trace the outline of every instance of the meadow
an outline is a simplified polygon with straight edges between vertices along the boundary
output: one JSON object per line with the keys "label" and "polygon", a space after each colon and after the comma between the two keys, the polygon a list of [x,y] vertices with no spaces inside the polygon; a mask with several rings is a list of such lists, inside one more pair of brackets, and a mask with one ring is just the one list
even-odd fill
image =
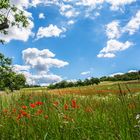
{"label": "meadow", "polygon": [[0,96],[0,139],[3,140],[69,140],[136,140],[140,139],[140,85],[139,81],[132,81],[134,82],[112,83],[101,83],[100,85],[75,88],[70,88],[55,90],[47,90],[47,88],[22,89],[21,91],[17,91],[14,93],[2,93]]}

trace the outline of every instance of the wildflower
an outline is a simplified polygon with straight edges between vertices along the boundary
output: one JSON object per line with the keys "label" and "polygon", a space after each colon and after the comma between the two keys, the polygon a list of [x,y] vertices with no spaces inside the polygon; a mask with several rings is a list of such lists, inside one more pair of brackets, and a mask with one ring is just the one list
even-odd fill
{"label": "wildflower", "polygon": [[25,106],[22,106],[22,109],[27,109],[27,106],[23,105]]}
{"label": "wildflower", "polygon": [[140,114],[137,114],[136,116],[136,120],[139,120],[140,118]]}
{"label": "wildflower", "polygon": [[27,116],[27,112],[23,111],[25,110],[20,110],[21,115],[26,116]]}
{"label": "wildflower", "polygon": [[44,115],[46,116],[43,118],[48,119],[48,115]]}
{"label": "wildflower", "polygon": [[39,110],[41,109],[37,110],[37,113],[36,111],[35,115],[39,115],[42,114],[43,110]]}
{"label": "wildflower", "polygon": [[30,118],[30,115],[26,112],[24,110],[20,110],[20,114],[22,118],[23,116],[29,118]]}
{"label": "wildflower", "polygon": [[65,110],[68,110],[68,104],[65,104],[64,107]]}
{"label": "wildflower", "polygon": [[15,108],[11,111],[14,113],[16,113],[16,109]]}
{"label": "wildflower", "polygon": [[56,107],[57,107],[59,103],[57,102],[59,101],[56,101],[52,104]]}
{"label": "wildflower", "polygon": [[63,119],[67,121],[72,121],[73,123],[74,119],[66,115],[65,116],[64,114]]}
{"label": "wildflower", "polygon": [[72,100],[71,102],[72,104],[72,108],[76,108],[77,107],[76,100]]}
{"label": "wildflower", "polygon": [[9,111],[6,109],[4,109],[3,112],[6,113]]}
{"label": "wildflower", "polygon": [[18,114],[17,119],[18,120],[22,118],[22,115],[20,114]]}
{"label": "wildflower", "polygon": [[35,104],[39,106],[39,105],[43,105],[43,102],[37,101]]}
{"label": "wildflower", "polygon": [[91,107],[87,107],[85,110],[85,112],[89,112],[88,113],[92,112],[92,108]]}
{"label": "wildflower", "polygon": [[36,106],[36,104],[31,103],[30,106],[31,108],[35,108]]}

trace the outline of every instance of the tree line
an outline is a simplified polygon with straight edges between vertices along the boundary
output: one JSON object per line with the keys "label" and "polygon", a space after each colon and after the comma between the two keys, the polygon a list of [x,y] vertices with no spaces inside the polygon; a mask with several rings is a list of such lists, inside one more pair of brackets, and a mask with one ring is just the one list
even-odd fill
{"label": "tree line", "polygon": [[61,88],[74,87],[85,86],[92,85],[96,84],[97,86],[100,82],[101,81],[97,78],[95,78],[91,77],[93,78],[83,80],[79,80],[75,82],[69,81],[71,82],[69,82],[65,80],[62,81],[54,84],[50,84],[48,87],[48,89],[57,89]]}
{"label": "tree line", "polygon": [[48,87],[48,89],[57,89],[61,88],[74,87],[86,86],[91,85],[97,85],[101,82],[106,81],[125,81],[136,80],[140,80],[140,71],[136,71],[138,72],[131,72],[123,74],[119,75],[121,74],[119,74],[112,76],[104,76],[100,78],[95,78],[93,77],[89,79],[74,81],[76,82],[69,82],[65,80],[62,81],[54,84],[50,84]]}

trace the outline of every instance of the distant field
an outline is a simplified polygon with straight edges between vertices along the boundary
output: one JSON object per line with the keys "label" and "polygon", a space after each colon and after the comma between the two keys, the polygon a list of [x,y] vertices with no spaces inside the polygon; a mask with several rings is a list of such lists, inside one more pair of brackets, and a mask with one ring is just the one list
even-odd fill
{"label": "distant field", "polygon": [[85,95],[95,95],[93,94],[100,95],[117,94],[121,93],[120,92],[119,85],[117,84],[120,84],[121,89],[124,94],[127,93],[132,92],[130,93],[135,93],[140,92],[140,81],[129,81],[125,82],[119,81],[121,82],[117,81],[119,82],[103,82],[98,85],[78,87],[66,88],[62,89],[46,90],[48,89],[44,87],[24,89],[21,91],[26,92],[31,92],[35,93],[38,92],[42,93],[47,92],[51,94],[60,94],[58,95],[68,94]]}

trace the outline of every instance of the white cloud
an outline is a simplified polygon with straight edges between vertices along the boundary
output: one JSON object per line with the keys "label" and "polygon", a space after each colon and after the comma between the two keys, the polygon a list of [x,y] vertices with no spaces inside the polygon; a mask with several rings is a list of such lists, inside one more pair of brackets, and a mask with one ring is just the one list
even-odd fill
{"label": "white cloud", "polygon": [[30,4],[29,0],[10,0],[10,3],[15,5],[19,8],[27,8],[31,5]]}
{"label": "white cloud", "polygon": [[113,39],[109,40],[108,39],[107,46],[103,48],[97,56],[98,57],[109,57],[107,58],[115,57],[115,53],[121,51],[123,51],[127,49],[133,45],[133,43],[128,41],[127,41],[124,43],[118,41]]}
{"label": "white cloud", "polygon": [[81,75],[88,75],[92,72],[88,71],[84,71],[86,72],[82,72]]}
{"label": "white cloud", "polygon": [[50,24],[48,27],[40,27],[37,33],[37,39],[39,39],[45,37],[47,38],[52,37],[59,37],[61,33],[65,32],[65,29],[61,29],[59,28],[55,25]]}
{"label": "white cloud", "polygon": [[29,75],[28,80],[28,82],[31,82],[28,84],[34,84],[35,86],[35,84],[39,85],[43,85],[43,86],[47,85],[51,83],[54,83],[62,81],[62,80],[61,76],[56,75],[52,74],[46,74],[42,75]]}
{"label": "white cloud", "polygon": [[57,5],[59,5],[59,0],[32,0],[31,5],[35,7],[37,7],[39,4],[48,5],[46,6],[50,5],[54,5],[52,4]]}
{"label": "white cloud", "polygon": [[79,12],[75,10],[74,6],[67,4],[62,4],[64,3],[60,4],[60,10],[59,10],[61,15],[62,15],[68,18],[75,17],[77,17],[79,14]]}
{"label": "white cloud", "polygon": [[106,54],[102,53],[100,53],[96,56],[99,58],[103,58],[101,57],[108,58],[112,58],[116,56],[114,53],[104,53]]}
{"label": "white cloud", "polygon": [[119,10],[120,8],[120,7],[130,4],[134,2],[136,2],[136,0],[104,0],[107,2],[110,4],[111,4],[111,10]]}
{"label": "white cloud", "polygon": [[81,0],[77,2],[76,5],[90,6],[95,7],[98,5],[99,5],[103,4],[105,0]]}
{"label": "white cloud", "polygon": [[52,74],[50,71],[50,70],[52,67],[59,68],[63,67],[69,64],[68,63],[68,62],[63,61],[53,57],[56,55],[47,49],[41,50],[36,49],[38,48],[29,48],[27,49],[22,51],[22,54],[23,60],[25,63],[25,65],[15,65],[14,64],[13,69],[15,72],[24,74],[27,80],[27,83],[30,84],[38,84],[43,85],[51,83],[58,82],[62,80],[62,77],[58,75]]}
{"label": "white cloud", "polygon": [[66,23],[69,25],[72,25],[76,22],[74,20],[70,20]]}
{"label": "white cloud", "polygon": [[56,56],[53,53],[46,49],[42,50],[41,51],[36,48],[29,48],[27,49],[22,52],[23,56],[23,60],[25,61],[25,64],[30,66],[36,70],[38,72],[44,72],[44,71],[48,72],[51,67],[53,67],[60,68],[65,66],[69,64],[68,63],[64,61],[58,59],[52,58],[52,57]]}
{"label": "white cloud", "polygon": [[118,38],[119,38],[121,34],[120,31],[119,21],[112,21],[112,22],[106,25],[106,34],[109,39]]}
{"label": "white cloud", "polygon": [[138,70],[129,70],[128,73],[134,72],[138,72]]}
{"label": "white cloud", "polygon": [[29,21],[30,25],[26,28],[20,27],[22,28],[19,28],[15,26],[11,27],[7,30],[8,32],[8,34],[6,35],[0,33],[1,39],[5,40],[6,42],[10,42],[12,40],[18,40],[26,42],[29,38],[29,37],[34,35],[33,31],[32,33],[32,28],[34,27],[34,23],[30,20]]}
{"label": "white cloud", "polygon": [[40,13],[39,15],[39,19],[45,19],[45,17],[44,13]]}
{"label": "white cloud", "polygon": [[123,32],[127,32],[131,35],[132,35],[137,31],[140,29],[140,10],[139,10],[134,17],[131,18],[131,19],[123,29]]}
{"label": "white cloud", "polygon": [[117,73],[115,73],[108,76],[113,77],[117,75],[123,75],[125,73],[119,72]]}
{"label": "white cloud", "polygon": [[30,66],[23,65],[25,66],[21,65],[14,65],[12,69],[16,72],[23,71],[29,71],[30,67]]}
{"label": "white cloud", "polygon": [[29,48],[25,50],[24,49],[22,53],[23,55],[23,59],[30,58],[30,59],[38,57],[43,57],[45,58],[50,57],[48,58],[52,57],[55,57],[55,54],[51,52],[51,51],[47,49],[39,50],[36,48]]}

